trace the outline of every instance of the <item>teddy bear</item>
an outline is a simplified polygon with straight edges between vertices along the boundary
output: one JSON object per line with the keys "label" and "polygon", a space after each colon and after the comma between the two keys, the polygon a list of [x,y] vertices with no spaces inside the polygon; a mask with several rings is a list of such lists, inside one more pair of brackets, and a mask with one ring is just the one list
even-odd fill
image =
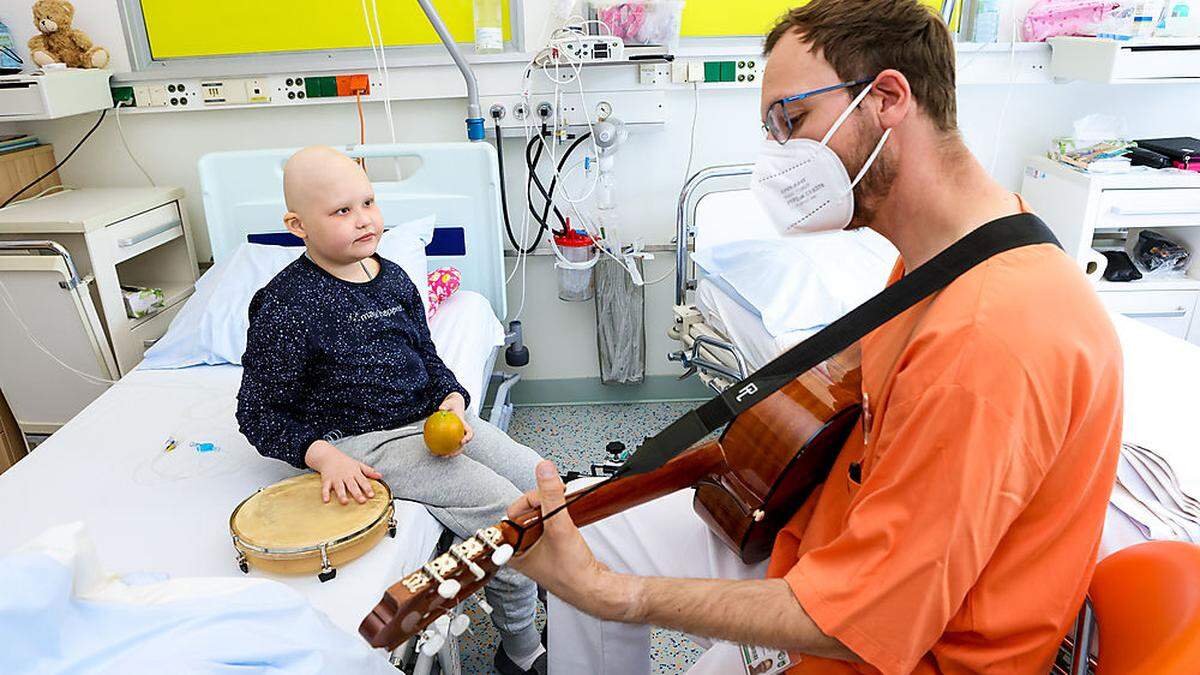
{"label": "teddy bear", "polygon": [[40,34],[31,38],[28,42],[32,60],[40,66],[59,62],[74,68],[103,68],[109,63],[109,53],[105,48],[93,45],[91,40],[85,32],[71,28],[71,22],[75,11],[72,4],[66,0],[37,0],[32,7],[34,22]]}

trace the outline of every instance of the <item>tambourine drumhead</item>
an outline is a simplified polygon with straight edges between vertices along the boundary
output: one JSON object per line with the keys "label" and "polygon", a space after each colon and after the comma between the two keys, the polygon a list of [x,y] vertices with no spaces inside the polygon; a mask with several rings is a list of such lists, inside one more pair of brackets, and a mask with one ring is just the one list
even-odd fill
{"label": "tambourine drumhead", "polygon": [[230,528],[236,546],[254,566],[282,573],[305,573],[321,569],[320,547],[325,544],[327,555],[334,565],[343,564],[369,550],[389,528],[393,512],[391,491],[384,483],[372,480],[375,495],[362,505],[352,499],[344,506],[333,495],[328,503],[322,502],[320,474],[307,473],[286,479],[259,491],[242,502],[230,516]]}

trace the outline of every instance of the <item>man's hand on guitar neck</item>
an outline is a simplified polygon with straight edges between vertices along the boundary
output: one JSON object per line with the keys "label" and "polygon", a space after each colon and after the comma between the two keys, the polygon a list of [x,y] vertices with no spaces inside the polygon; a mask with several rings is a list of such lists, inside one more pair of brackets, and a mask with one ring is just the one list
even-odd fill
{"label": "man's hand on guitar neck", "polygon": [[[778,579],[742,581],[640,577],[616,573],[596,559],[566,509],[543,522],[544,531],[538,542],[524,554],[513,559],[511,565],[562,600],[602,620],[645,623],[727,641],[780,648],[829,658],[857,661],[855,655],[836,640],[825,635],[802,608],[785,581]],[[553,464],[545,460],[537,466],[538,491],[527,493],[508,508],[510,518],[533,508],[547,514],[565,503],[565,489]]]}
{"label": "man's hand on guitar neck", "polygon": [[[596,559],[566,510],[543,522],[543,534],[536,544],[524,554],[513,559],[510,564],[522,573],[538,582],[548,591],[590,614],[614,620],[621,610],[631,604],[634,598],[620,596],[628,587],[627,577],[615,573]],[[540,509],[543,515],[565,504],[565,488],[552,461],[543,461],[536,466],[538,491],[526,493],[507,509],[510,518],[533,509]]]}

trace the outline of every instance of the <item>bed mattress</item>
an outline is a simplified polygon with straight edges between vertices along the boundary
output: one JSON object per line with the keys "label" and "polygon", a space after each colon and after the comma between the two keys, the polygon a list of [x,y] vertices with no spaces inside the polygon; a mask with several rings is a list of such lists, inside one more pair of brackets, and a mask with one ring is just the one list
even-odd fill
{"label": "bed mattress", "polygon": [[[176,577],[240,575],[229,533],[229,515],[237,504],[258,489],[299,472],[288,464],[260,457],[238,431],[234,415],[241,367],[226,365],[160,371],[134,370],[0,478],[0,555],[14,549],[53,525],[82,520],[96,544],[102,565],[119,573],[156,572]],[[275,578],[302,592],[338,626],[352,633],[389,585],[430,558],[442,528],[421,505],[396,501],[397,537],[384,539],[367,554],[338,570],[337,578],[322,584],[313,576]],[[477,410],[496,347],[503,344],[503,330],[484,297],[464,290],[446,301],[431,322],[431,333],[440,355],[472,395],[472,408]],[[214,443],[219,450],[199,454],[190,443]],[[163,451],[167,438],[174,438],[179,446],[169,453]]]}
{"label": "bed mattress", "polygon": [[807,329],[790,331],[775,337],[767,330],[758,312],[750,308],[738,294],[714,277],[704,277],[698,281],[695,296],[695,303],[708,325],[728,338],[739,348],[751,371],[757,370],[783,352],[815,333],[819,329]]}

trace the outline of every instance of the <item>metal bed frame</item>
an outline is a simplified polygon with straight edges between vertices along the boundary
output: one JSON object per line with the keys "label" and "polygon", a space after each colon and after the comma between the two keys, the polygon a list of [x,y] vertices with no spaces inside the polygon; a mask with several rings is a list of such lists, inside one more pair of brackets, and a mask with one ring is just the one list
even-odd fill
{"label": "metal bed frame", "polygon": [[700,310],[688,301],[688,292],[697,288],[696,267],[690,260],[690,254],[694,249],[696,230],[696,214],[700,201],[709,194],[747,189],[754,164],[735,164],[707,167],[691,176],[681,191],[677,207],[675,245],[676,278],[672,325],[668,330],[668,336],[682,344],[683,349],[668,354],[668,360],[680,362],[684,369],[683,378],[696,374],[707,386],[718,392],[743,379],[750,374],[744,354],[726,336],[706,323]]}

